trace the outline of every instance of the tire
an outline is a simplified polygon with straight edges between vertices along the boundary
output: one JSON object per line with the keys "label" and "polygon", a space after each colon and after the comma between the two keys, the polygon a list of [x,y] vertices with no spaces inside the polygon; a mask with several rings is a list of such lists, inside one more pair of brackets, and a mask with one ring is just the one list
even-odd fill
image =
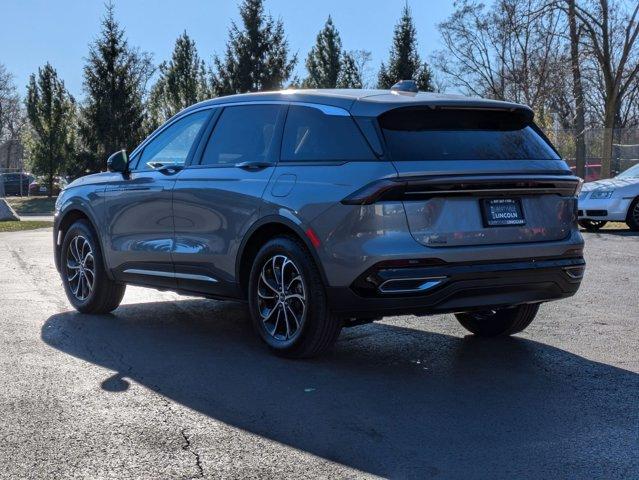
{"label": "tire", "polygon": [[115,282],[108,278],[105,269],[101,249],[95,233],[88,221],[84,220],[78,220],[66,231],[61,251],[61,276],[67,297],[75,309],[82,313],[100,314],[109,313],[118,307],[124,295],[126,286]]}
{"label": "tire", "polygon": [[596,220],[589,220],[585,219],[587,220],[579,220],[578,223],[581,227],[588,231],[593,232],[600,230],[602,227],[606,225],[607,221],[603,220],[598,221]]}
{"label": "tire", "polygon": [[290,358],[308,358],[316,356],[328,350],[336,341],[340,333],[342,322],[329,311],[323,282],[319,271],[312,257],[302,242],[294,237],[286,236],[278,236],[267,242],[257,253],[250,273],[248,294],[250,311],[254,328],[262,339],[275,354]]}
{"label": "tire", "polygon": [[463,327],[477,336],[486,337],[509,336],[523,331],[534,319],[539,309],[539,304],[527,304],[509,308],[477,312],[468,312],[455,314],[457,319]]}
{"label": "tire", "polygon": [[633,200],[629,208],[626,219],[626,223],[632,231],[639,231],[639,196]]}

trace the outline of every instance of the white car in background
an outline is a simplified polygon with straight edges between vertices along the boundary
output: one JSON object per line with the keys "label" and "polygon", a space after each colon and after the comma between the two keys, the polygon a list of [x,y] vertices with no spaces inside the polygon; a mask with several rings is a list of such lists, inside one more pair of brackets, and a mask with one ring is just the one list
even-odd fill
{"label": "white car in background", "polygon": [[613,178],[591,182],[584,184],[578,200],[578,209],[579,225],[590,231],[595,231],[601,228],[609,221],[625,222],[632,231],[639,231],[639,163]]}

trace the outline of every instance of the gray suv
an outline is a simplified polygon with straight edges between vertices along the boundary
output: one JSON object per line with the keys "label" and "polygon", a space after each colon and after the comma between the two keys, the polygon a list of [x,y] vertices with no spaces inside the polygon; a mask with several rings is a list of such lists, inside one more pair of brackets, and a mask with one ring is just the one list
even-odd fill
{"label": "gray suv", "polygon": [[533,320],[541,303],[575,294],[584,272],[583,240],[577,228],[576,195],[581,184],[535,123],[530,108],[517,104],[456,96],[406,91],[400,87],[394,90],[305,90],[236,95],[198,103],[176,115],[129,154],[119,151],[108,159],[108,172],[83,177],[70,184],[57,199],[54,231],[55,261],[71,304],[82,313],[108,313],[119,306],[127,283],[211,298],[247,301],[256,331],[274,352],[291,357],[309,357],[324,351],[334,343],[342,327],[373,321],[388,315],[451,313],[472,333],[484,336],[510,335],[521,331]]}

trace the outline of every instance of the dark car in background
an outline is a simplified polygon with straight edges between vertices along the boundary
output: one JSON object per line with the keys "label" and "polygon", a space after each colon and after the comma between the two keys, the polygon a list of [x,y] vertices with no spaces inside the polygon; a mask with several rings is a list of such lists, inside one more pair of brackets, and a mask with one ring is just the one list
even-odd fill
{"label": "dark car in background", "polygon": [[213,298],[247,301],[256,332],[274,352],[291,357],[310,357],[331,347],[342,327],[369,322],[387,315],[453,313],[467,330],[481,336],[511,335],[527,328],[543,302],[565,298],[577,292],[584,271],[583,240],[577,228],[577,199],[580,182],[533,121],[533,111],[524,105],[450,95],[413,92],[400,86],[393,90],[300,90],[229,96],[199,103],[174,116],[131,153],[117,152],[108,159],[109,172],[82,177],[69,185],[57,198],[54,229],[55,261],[71,304],[82,313],[104,313],[118,308],[128,283]]}
{"label": "dark car in background", "polygon": [[[28,189],[28,194],[31,196],[49,196],[49,183],[47,178],[41,176],[36,178],[29,184]],[[68,183],[64,177],[58,176],[54,176],[53,181],[52,196],[57,196],[60,192]]]}
{"label": "dark car in background", "polygon": [[0,173],[0,194],[4,194],[6,196],[27,196],[29,192],[29,186],[34,177],[26,173]]}

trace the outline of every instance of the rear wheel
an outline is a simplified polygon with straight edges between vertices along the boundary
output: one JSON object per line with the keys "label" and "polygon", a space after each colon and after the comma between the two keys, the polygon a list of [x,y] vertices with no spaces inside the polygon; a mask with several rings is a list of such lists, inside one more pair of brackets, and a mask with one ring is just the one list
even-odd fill
{"label": "rear wheel", "polygon": [[324,286],[318,269],[313,259],[302,243],[293,237],[281,236],[272,239],[261,248],[254,261],[249,280],[249,306],[254,327],[256,331],[273,352],[280,355],[293,358],[306,358],[319,355],[331,347],[339,335],[342,324],[328,309]]}
{"label": "rear wheel", "polygon": [[626,220],[626,222],[629,228],[634,231],[639,231],[639,197],[637,197],[632,203],[629,208]]}
{"label": "rear wheel", "polygon": [[476,335],[484,337],[507,336],[521,332],[534,320],[539,308],[539,304],[526,304],[514,307],[501,309],[496,309],[474,312],[468,312],[455,314],[456,318],[464,328]]}
{"label": "rear wheel", "polygon": [[588,231],[593,231],[591,232],[597,231],[606,225],[607,221],[603,220],[598,221],[596,220],[591,220],[585,219],[587,220],[579,220],[578,223],[580,226]]}
{"label": "rear wheel", "polygon": [[70,302],[75,309],[83,313],[108,313],[118,307],[125,293],[125,285],[114,282],[108,278],[104,266],[101,249],[91,225],[85,220],[79,220],[68,229],[65,235],[61,252],[61,274],[66,294]]}

